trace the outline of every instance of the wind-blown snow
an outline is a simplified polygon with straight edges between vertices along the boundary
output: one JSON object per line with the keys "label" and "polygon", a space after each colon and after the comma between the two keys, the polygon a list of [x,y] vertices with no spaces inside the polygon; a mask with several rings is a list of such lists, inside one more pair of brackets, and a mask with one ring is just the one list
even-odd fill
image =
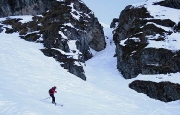
{"label": "wind-blown snow", "polygon": [[[106,49],[100,52],[96,52],[93,58],[86,62],[85,73],[87,77],[87,81],[84,81],[71,74],[61,67],[59,63],[52,58],[44,56],[42,52],[38,49],[44,48],[42,44],[24,41],[18,37],[18,33],[9,34],[5,34],[4,31],[0,34],[0,88],[1,86],[0,95],[0,115],[180,115],[180,102],[177,101],[166,103],[150,98],[143,94],[138,93],[132,89],[128,88],[128,84],[137,79],[145,80],[149,80],[157,82],[164,81],[170,81],[174,83],[180,83],[180,73],[164,75],[140,75],[136,78],[128,80],[125,80],[121,75],[116,68],[116,58],[114,57],[115,51],[115,45],[111,43],[112,37],[110,33],[111,29],[107,28],[104,28],[106,36],[108,36]],[[57,87],[56,102],[65,106],[64,107],[51,105],[51,99],[43,100],[48,97],[48,89],[55,85]]]}
{"label": "wind-blown snow", "polygon": [[[165,19],[169,19],[177,24],[180,20],[180,9],[175,9],[162,6],[158,5],[153,5],[153,3],[156,3],[161,1],[163,0],[145,0],[147,1],[138,4],[134,4],[132,8],[135,7],[143,7],[147,8],[148,11],[153,18],[147,18],[147,20],[152,19],[159,19],[163,20]],[[156,39],[159,35],[160,34],[156,34],[156,36],[148,36],[148,43],[149,43],[146,48],[162,48],[174,51],[180,50],[180,45],[178,45],[180,42],[179,38],[180,34],[180,33],[172,33],[171,35],[167,35],[165,40],[163,41],[155,41],[151,39]],[[164,29],[166,31],[173,31],[172,28],[168,27],[166,27],[150,22],[145,25],[152,23],[150,24],[154,24],[157,27]],[[124,45],[125,40],[124,40],[119,44]],[[134,37],[133,39],[135,39]]]}

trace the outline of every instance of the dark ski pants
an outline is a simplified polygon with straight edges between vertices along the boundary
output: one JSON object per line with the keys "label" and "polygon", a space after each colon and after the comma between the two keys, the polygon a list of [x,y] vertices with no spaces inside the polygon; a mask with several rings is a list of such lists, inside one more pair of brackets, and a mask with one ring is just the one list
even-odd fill
{"label": "dark ski pants", "polygon": [[52,98],[52,103],[55,103],[55,99],[54,94],[50,94],[50,95]]}

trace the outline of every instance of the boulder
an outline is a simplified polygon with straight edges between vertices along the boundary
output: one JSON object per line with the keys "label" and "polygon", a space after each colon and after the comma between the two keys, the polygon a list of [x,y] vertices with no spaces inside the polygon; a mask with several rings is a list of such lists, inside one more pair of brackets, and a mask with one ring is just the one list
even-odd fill
{"label": "boulder", "polygon": [[143,93],[145,94],[151,98],[165,102],[169,102],[179,100],[180,98],[180,84],[177,84],[166,81],[157,83],[156,82],[148,81],[147,81],[136,80],[129,84],[129,86],[132,90],[133,89],[139,93]]}

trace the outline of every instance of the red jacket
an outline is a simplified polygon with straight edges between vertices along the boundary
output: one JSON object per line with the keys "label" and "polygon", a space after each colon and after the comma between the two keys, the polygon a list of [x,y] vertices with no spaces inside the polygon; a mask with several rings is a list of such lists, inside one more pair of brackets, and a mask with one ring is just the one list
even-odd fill
{"label": "red jacket", "polygon": [[52,89],[51,87],[51,92],[48,94],[53,94],[57,92],[57,90],[56,92],[54,86]]}

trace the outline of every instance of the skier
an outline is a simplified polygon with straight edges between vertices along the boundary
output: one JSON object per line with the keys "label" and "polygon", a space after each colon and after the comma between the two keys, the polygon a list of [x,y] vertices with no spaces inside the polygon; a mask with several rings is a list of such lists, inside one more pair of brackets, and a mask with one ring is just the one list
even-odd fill
{"label": "skier", "polygon": [[56,90],[56,86],[53,87],[49,90],[49,94],[52,98],[52,103],[55,104],[56,104],[55,101],[54,93],[56,93],[58,92],[54,90]]}

